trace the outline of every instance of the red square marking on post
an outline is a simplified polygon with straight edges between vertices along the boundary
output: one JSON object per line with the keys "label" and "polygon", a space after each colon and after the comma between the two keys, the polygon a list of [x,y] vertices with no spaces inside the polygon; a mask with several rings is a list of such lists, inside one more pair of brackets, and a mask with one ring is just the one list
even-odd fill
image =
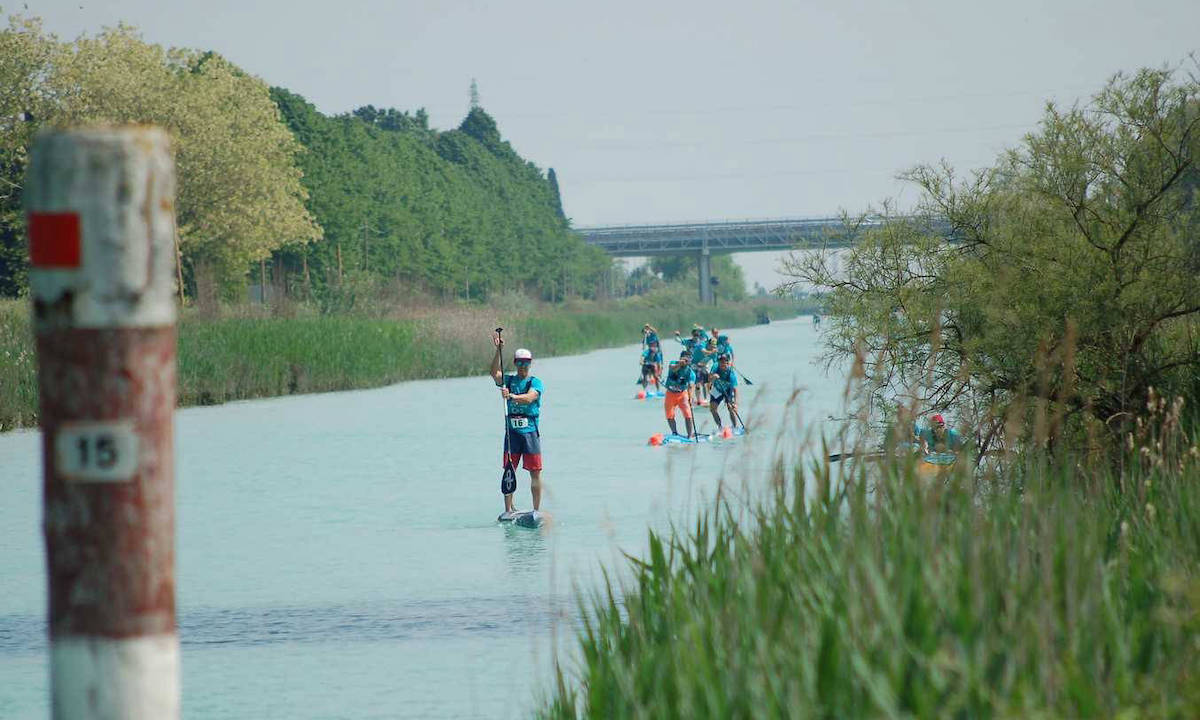
{"label": "red square marking on post", "polygon": [[28,227],[30,242],[30,258],[33,267],[48,268],[79,268],[81,261],[81,239],[79,215],[75,213],[29,213],[28,218]]}

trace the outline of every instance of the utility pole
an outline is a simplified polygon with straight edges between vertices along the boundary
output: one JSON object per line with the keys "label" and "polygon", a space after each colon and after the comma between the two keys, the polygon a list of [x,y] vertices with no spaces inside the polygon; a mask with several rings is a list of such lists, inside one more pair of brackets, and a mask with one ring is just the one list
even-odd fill
{"label": "utility pole", "polygon": [[37,350],[43,457],[43,531],[46,549],[52,717],[56,720],[177,720],[180,715],[180,654],[175,613],[175,546],[173,417],[176,395],[175,182],[168,134],[145,126],[65,130],[42,135],[33,147],[25,192],[30,244],[30,283]]}

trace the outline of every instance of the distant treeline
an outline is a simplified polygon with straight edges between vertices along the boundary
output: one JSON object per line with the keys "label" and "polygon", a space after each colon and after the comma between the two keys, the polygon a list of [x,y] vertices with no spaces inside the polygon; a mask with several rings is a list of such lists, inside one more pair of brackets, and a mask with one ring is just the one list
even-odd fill
{"label": "distant treeline", "polygon": [[[293,296],[336,305],[346,294],[389,287],[411,295],[482,300],[497,292],[526,294],[547,301],[644,292],[662,284],[658,276],[630,278],[619,264],[574,236],[564,215],[553,168],[546,173],[517,154],[471,92],[471,107],[459,127],[445,132],[429,128],[427,114],[365,106],[345,115],[324,116],[299,95],[268,85],[214,53],[147,44],[134,29],[124,25],[66,43],[43,31],[39,19],[17,15],[0,32],[0,215],[0,296],[18,296],[27,286],[27,260],[22,188],[33,136],[45,128],[87,124],[154,123],[167,129],[173,137],[178,174],[177,215],[185,289],[203,305],[244,297],[247,278]],[[733,269],[721,278],[724,298],[744,294],[741,278]]]}
{"label": "distant treeline", "polygon": [[571,294],[591,298],[602,288],[612,270],[611,258],[572,235],[563,212],[553,169],[546,175],[535,165],[522,159],[501,136],[495,122],[480,106],[472,107],[458,129],[442,132],[429,129],[425,112],[410,113],[366,106],[349,113],[328,118],[297,94],[277,88],[270,91],[285,121],[305,150],[298,158],[311,211],[325,232],[321,241],[279,249],[275,254],[276,267],[311,293],[344,282],[348,273],[365,273],[443,295],[479,299],[497,291],[521,291],[553,302]]}

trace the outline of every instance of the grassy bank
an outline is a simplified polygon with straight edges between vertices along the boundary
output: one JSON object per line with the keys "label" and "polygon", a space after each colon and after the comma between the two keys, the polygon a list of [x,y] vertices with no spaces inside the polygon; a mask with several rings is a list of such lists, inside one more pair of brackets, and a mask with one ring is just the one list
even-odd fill
{"label": "grassy bank", "polygon": [[[318,314],[295,310],[291,317],[249,316],[206,319],[186,312],[179,325],[179,403],[184,406],[287,394],[374,387],[405,380],[483,374],[490,356],[490,333],[497,325],[505,327],[505,338],[511,347],[528,346],[538,358],[638,342],[641,324],[650,322],[667,334],[672,329],[688,330],[694,321],[725,328],[751,325],[764,305],[776,319],[798,314],[794,305],[758,301],[704,309],[639,302],[503,309],[470,306],[421,310],[381,317]],[[0,301],[0,430],[36,424],[36,371],[26,302]]]}
{"label": "grassy bank", "polygon": [[[567,671],[541,714],[545,717],[1200,717],[1200,470],[1193,456],[1120,478],[1070,467],[1028,470],[1019,481],[978,485],[968,477],[923,484],[905,467],[892,467],[869,495],[859,477],[848,492],[834,492],[828,469],[778,477],[775,496],[739,518],[725,503],[702,515],[693,527],[651,537],[649,558],[634,562],[633,578],[622,601],[610,590],[586,603],[590,623],[581,638],[580,667]],[[789,492],[806,481],[819,483],[821,501],[805,503],[803,492]]]}

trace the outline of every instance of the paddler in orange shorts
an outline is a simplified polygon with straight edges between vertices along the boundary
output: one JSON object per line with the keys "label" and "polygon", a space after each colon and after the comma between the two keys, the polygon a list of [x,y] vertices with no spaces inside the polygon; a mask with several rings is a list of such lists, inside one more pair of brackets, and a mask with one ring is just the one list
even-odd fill
{"label": "paddler in orange shorts", "polygon": [[686,422],[687,434],[689,438],[694,437],[694,425],[690,392],[696,382],[696,377],[691,365],[691,350],[685,349],[677,360],[671,363],[668,371],[664,380],[666,390],[664,405],[667,422],[673,434],[678,435],[674,412],[677,408],[682,411]]}

